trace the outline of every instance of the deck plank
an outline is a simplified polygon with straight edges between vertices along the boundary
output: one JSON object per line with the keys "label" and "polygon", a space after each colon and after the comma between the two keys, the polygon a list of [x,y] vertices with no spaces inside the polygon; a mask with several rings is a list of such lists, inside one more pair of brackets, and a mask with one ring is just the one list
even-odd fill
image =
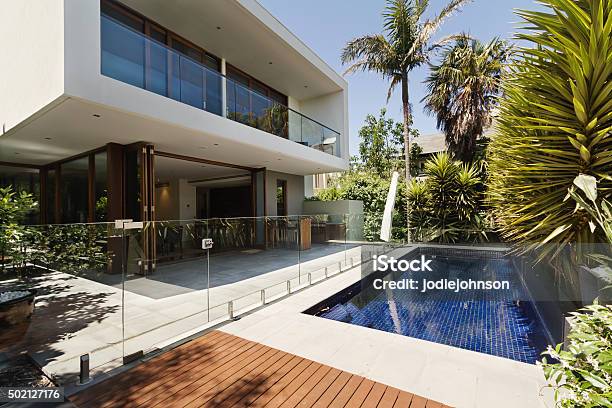
{"label": "deck plank", "polygon": [[411,406],[411,403],[414,395],[409,393],[401,391],[403,392],[400,392],[395,402],[393,407],[396,408],[406,408]]}
{"label": "deck plank", "polygon": [[352,375],[350,379],[340,391],[334,399],[329,405],[329,408],[340,408],[345,406],[356,391],[364,378],[360,376]]}
{"label": "deck plank", "polygon": [[375,383],[364,401],[361,406],[363,408],[376,408],[386,390],[387,386],[383,384],[379,383]]}
{"label": "deck plank", "polygon": [[299,408],[306,408],[314,406],[317,401],[321,396],[336,379],[342,372],[342,371],[335,368],[332,368],[316,385],[299,403],[297,406]]}
{"label": "deck plank", "polygon": [[396,401],[401,390],[388,386],[377,407],[378,408],[393,408]]}
{"label": "deck plank", "polygon": [[[219,331],[215,331],[208,335],[195,339],[176,348],[168,352],[154,358],[147,363],[136,366],[134,369],[124,372],[112,378],[112,385],[109,378],[106,382],[106,387],[99,387],[93,388],[87,393],[80,393],[73,397],[73,403],[80,404],[84,404],[92,400],[103,398],[105,394],[110,395],[118,391],[122,391],[139,381],[146,380],[149,376],[154,375],[162,371],[169,373],[179,368],[182,364],[190,362],[198,358],[199,354],[213,351],[215,348],[207,349],[207,345],[215,344],[219,340],[217,348],[223,346],[223,341],[237,342],[239,339],[232,339],[231,336]],[[182,358],[178,358],[188,347],[192,351]],[[150,366],[153,361],[155,362],[157,369]]]}
{"label": "deck plank", "polygon": [[320,407],[441,408],[447,406],[377,382],[248,340],[219,331],[213,331],[138,365],[131,369],[85,389],[69,398],[75,406],[96,408],[121,406],[126,408],[139,406],[154,407],[178,406],[233,407]]}
{"label": "deck plank", "polygon": [[293,368],[278,381],[258,396],[256,400],[253,401],[252,406],[255,407],[262,407],[269,403],[274,398],[284,389],[299,378],[298,377],[314,363],[309,360],[303,359],[297,366]]}
{"label": "deck plank", "polygon": [[271,367],[255,381],[251,381],[247,386],[235,392],[236,398],[227,402],[223,401],[229,406],[249,406],[260,405],[263,403],[254,404],[254,401],[286,375],[290,371],[299,366],[303,365],[303,363],[310,364],[310,362],[300,357],[294,356],[294,358],[288,363],[279,368],[277,367]]}
{"label": "deck plank", "polygon": [[314,362],[308,367],[290,383],[284,388],[266,404],[266,406],[277,407],[281,405],[288,399],[315,373],[323,366],[318,363]]}
{"label": "deck plank", "polygon": [[326,407],[330,405],[338,395],[351,378],[353,376],[347,372],[341,372],[340,374],[321,396],[316,402],[318,406]]}
{"label": "deck plank", "polygon": [[208,379],[220,372],[222,372],[240,363],[244,357],[255,358],[268,350],[261,346],[254,346],[248,342],[246,343],[238,343],[226,354],[219,358],[215,358],[212,362],[204,360],[198,365],[176,376],[165,377],[159,378],[156,382],[157,386],[145,393],[140,392],[134,393],[134,398],[130,397],[127,402],[127,406],[137,406],[145,403],[150,406],[174,396],[183,394],[186,388],[193,387],[193,383],[202,380],[203,376]]}
{"label": "deck plank", "polygon": [[426,407],[427,399],[424,398],[416,395],[414,395],[411,403],[410,408],[424,408]]}
{"label": "deck plank", "polygon": [[373,381],[368,379],[364,379],[346,405],[348,407],[356,408],[361,406],[361,405],[365,400],[371,389],[374,385]]}

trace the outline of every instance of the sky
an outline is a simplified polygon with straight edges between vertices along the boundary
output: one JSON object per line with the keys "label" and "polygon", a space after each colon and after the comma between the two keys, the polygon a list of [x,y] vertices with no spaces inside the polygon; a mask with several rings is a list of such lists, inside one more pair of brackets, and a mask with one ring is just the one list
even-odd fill
{"label": "sky", "polygon": [[[257,0],[271,13],[336,71],[341,74],[347,69],[342,66],[340,59],[341,50],[350,39],[367,34],[374,34],[382,32],[382,20],[381,13],[385,4],[384,0],[310,0],[306,1],[282,0]],[[474,0],[446,21],[434,38],[441,38],[450,34],[465,32],[482,41],[488,41],[495,37],[511,40],[520,19],[514,13],[514,9],[536,9],[541,7],[532,0]],[[401,96],[398,88],[387,105],[386,99],[389,85],[376,74],[370,73],[357,73],[345,77],[349,84],[349,139],[351,156],[358,152],[358,131],[368,113],[377,115],[381,108],[387,107],[387,116],[401,122]],[[426,77],[429,69],[426,65],[416,69],[411,73],[409,88],[414,118],[414,124],[423,136],[437,132],[435,118],[429,116],[424,113],[421,101],[425,94],[425,87],[422,83]],[[429,10],[425,17],[432,17],[442,9],[448,0],[430,0]]]}

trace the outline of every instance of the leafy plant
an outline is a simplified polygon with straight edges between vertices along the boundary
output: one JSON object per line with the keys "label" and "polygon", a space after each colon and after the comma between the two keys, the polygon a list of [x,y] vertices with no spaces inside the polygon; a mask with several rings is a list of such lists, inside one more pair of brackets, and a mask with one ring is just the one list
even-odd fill
{"label": "leafy plant", "polygon": [[381,177],[389,177],[393,170],[400,168],[399,162],[402,151],[402,127],[400,123],[396,123],[393,119],[386,117],[386,109],[382,108],[377,119],[374,115],[367,114],[364,125],[360,128],[358,133],[360,141],[359,148],[359,164],[361,168],[366,169],[375,173]]}
{"label": "leafy plant", "polygon": [[448,38],[434,43],[430,40],[446,19],[461,8],[469,0],[451,0],[434,19],[421,20],[428,9],[429,0],[387,0],[385,9],[382,14],[384,21],[384,34],[368,35],[356,38],[348,42],[342,52],[341,59],[343,64],[350,64],[345,73],[353,73],[359,71],[371,71],[379,74],[386,80],[390,80],[387,100],[392,94],[394,89],[399,85],[401,89],[403,116],[403,129],[406,188],[411,180],[410,167],[410,127],[412,120],[408,86],[409,74],[413,69],[427,62],[433,50],[446,43]]}
{"label": "leafy plant", "polygon": [[472,162],[477,150],[477,140],[491,123],[493,109],[497,106],[500,90],[502,70],[511,50],[507,43],[496,38],[485,44],[464,34],[451,45],[445,46],[439,63],[431,65],[430,73],[425,82],[429,92],[423,99],[426,111],[436,116],[438,128],[445,133],[447,146],[454,157],[467,163]]}
{"label": "leafy plant", "polygon": [[560,343],[556,348],[549,347],[544,354],[559,362],[550,362],[544,357],[542,363],[545,376],[555,390],[555,398],[559,406],[564,408],[593,407],[612,407],[612,306],[590,305],[578,312],[571,313],[571,329],[568,336],[569,344],[565,350]]}
{"label": "leafy plant", "polygon": [[4,188],[0,188],[0,265],[4,271],[7,257],[14,266],[22,265],[24,261],[24,251],[21,242],[26,232],[25,227],[22,223],[26,216],[37,207],[37,203],[33,198],[32,194],[22,191],[18,194],[13,190],[12,185]]}
{"label": "leafy plant", "polygon": [[439,153],[425,163],[425,181],[419,182],[415,181],[408,187],[407,196],[410,216],[415,239],[425,241],[451,242],[487,240],[481,216],[483,211],[481,178],[478,171],[474,165],[468,166],[452,160],[448,153]]}
{"label": "leafy plant", "polygon": [[[505,79],[496,132],[489,147],[491,203],[497,208],[497,222],[504,238],[524,246],[523,251],[537,251],[538,259],[547,259],[554,265],[564,245],[600,242],[604,239],[601,229],[591,230],[592,215],[584,211],[575,211],[575,203],[564,199],[576,176],[581,173],[595,177],[599,181],[600,200],[610,198],[612,186],[612,66],[612,0],[542,0],[548,11],[518,11],[529,26],[516,37],[531,44],[531,48],[522,48]],[[556,270],[576,270],[570,264],[568,269],[556,264]],[[577,253],[573,264],[580,261]]]}

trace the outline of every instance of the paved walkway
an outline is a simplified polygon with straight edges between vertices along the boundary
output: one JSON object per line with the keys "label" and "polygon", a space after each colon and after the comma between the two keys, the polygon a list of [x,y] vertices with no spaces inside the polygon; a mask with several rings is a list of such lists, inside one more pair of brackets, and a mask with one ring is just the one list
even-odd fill
{"label": "paved walkway", "polygon": [[152,407],[180,406],[185,407],[238,407],[242,406],[261,407],[390,407],[407,408],[441,408],[447,406],[362,377],[254,342],[218,331],[213,331],[117,376],[95,385],[71,397],[71,401],[78,407],[109,407],[120,406],[125,408],[141,406]]}
{"label": "paved walkway", "polygon": [[[20,342],[11,345],[14,352],[26,351],[51,376],[60,383],[74,383],[78,372],[80,355],[88,353],[93,376],[121,365],[123,356],[142,350],[146,353],[165,346],[201,330],[211,322],[228,316],[228,301],[234,300],[234,310],[238,311],[260,303],[262,289],[267,288],[265,297],[270,298],[286,293],[288,279],[294,288],[306,282],[308,273],[312,273],[313,281],[324,276],[324,268],[330,266],[330,272],[338,269],[338,263],[361,256],[361,248],[353,246],[345,252],[345,245],[314,246],[311,251],[303,251],[298,260],[297,251],[278,250],[228,253],[211,257],[211,269],[210,312],[207,308],[208,303],[203,260],[163,265],[157,273],[149,277],[136,277],[126,283],[125,291],[121,290],[120,276],[103,274],[86,278],[59,272],[49,272],[30,280],[25,287],[38,289],[34,314],[29,322],[19,329]],[[0,288],[19,286],[15,281],[2,281]]]}

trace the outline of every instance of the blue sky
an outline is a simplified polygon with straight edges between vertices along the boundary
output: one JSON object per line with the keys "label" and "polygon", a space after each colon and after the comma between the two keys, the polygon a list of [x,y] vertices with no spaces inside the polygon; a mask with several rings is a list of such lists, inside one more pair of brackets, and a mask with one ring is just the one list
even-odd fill
{"label": "blue sky", "polygon": [[[384,6],[384,0],[317,0],[299,1],[277,0],[259,0],[259,2],[339,73],[344,73],[339,57],[342,48],[348,40],[361,35],[381,32],[382,24],[381,12]],[[464,31],[483,41],[487,41],[496,36],[510,40],[520,18],[513,13],[513,9],[532,9],[541,7],[532,0],[476,0],[464,7],[462,12],[451,17],[440,30],[436,38]],[[386,105],[387,84],[375,74],[365,73],[357,73],[346,77],[349,83],[349,121],[351,154],[356,154],[358,145],[357,133],[368,113],[376,113]],[[416,128],[424,135],[436,132],[435,120],[424,113],[420,101],[424,95],[424,87],[422,83],[427,74],[428,67],[424,66],[412,72],[410,80],[410,91]],[[388,116],[401,121],[401,105],[400,94],[397,90],[387,106]],[[448,0],[430,0],[430,13],[438,13]]]}

